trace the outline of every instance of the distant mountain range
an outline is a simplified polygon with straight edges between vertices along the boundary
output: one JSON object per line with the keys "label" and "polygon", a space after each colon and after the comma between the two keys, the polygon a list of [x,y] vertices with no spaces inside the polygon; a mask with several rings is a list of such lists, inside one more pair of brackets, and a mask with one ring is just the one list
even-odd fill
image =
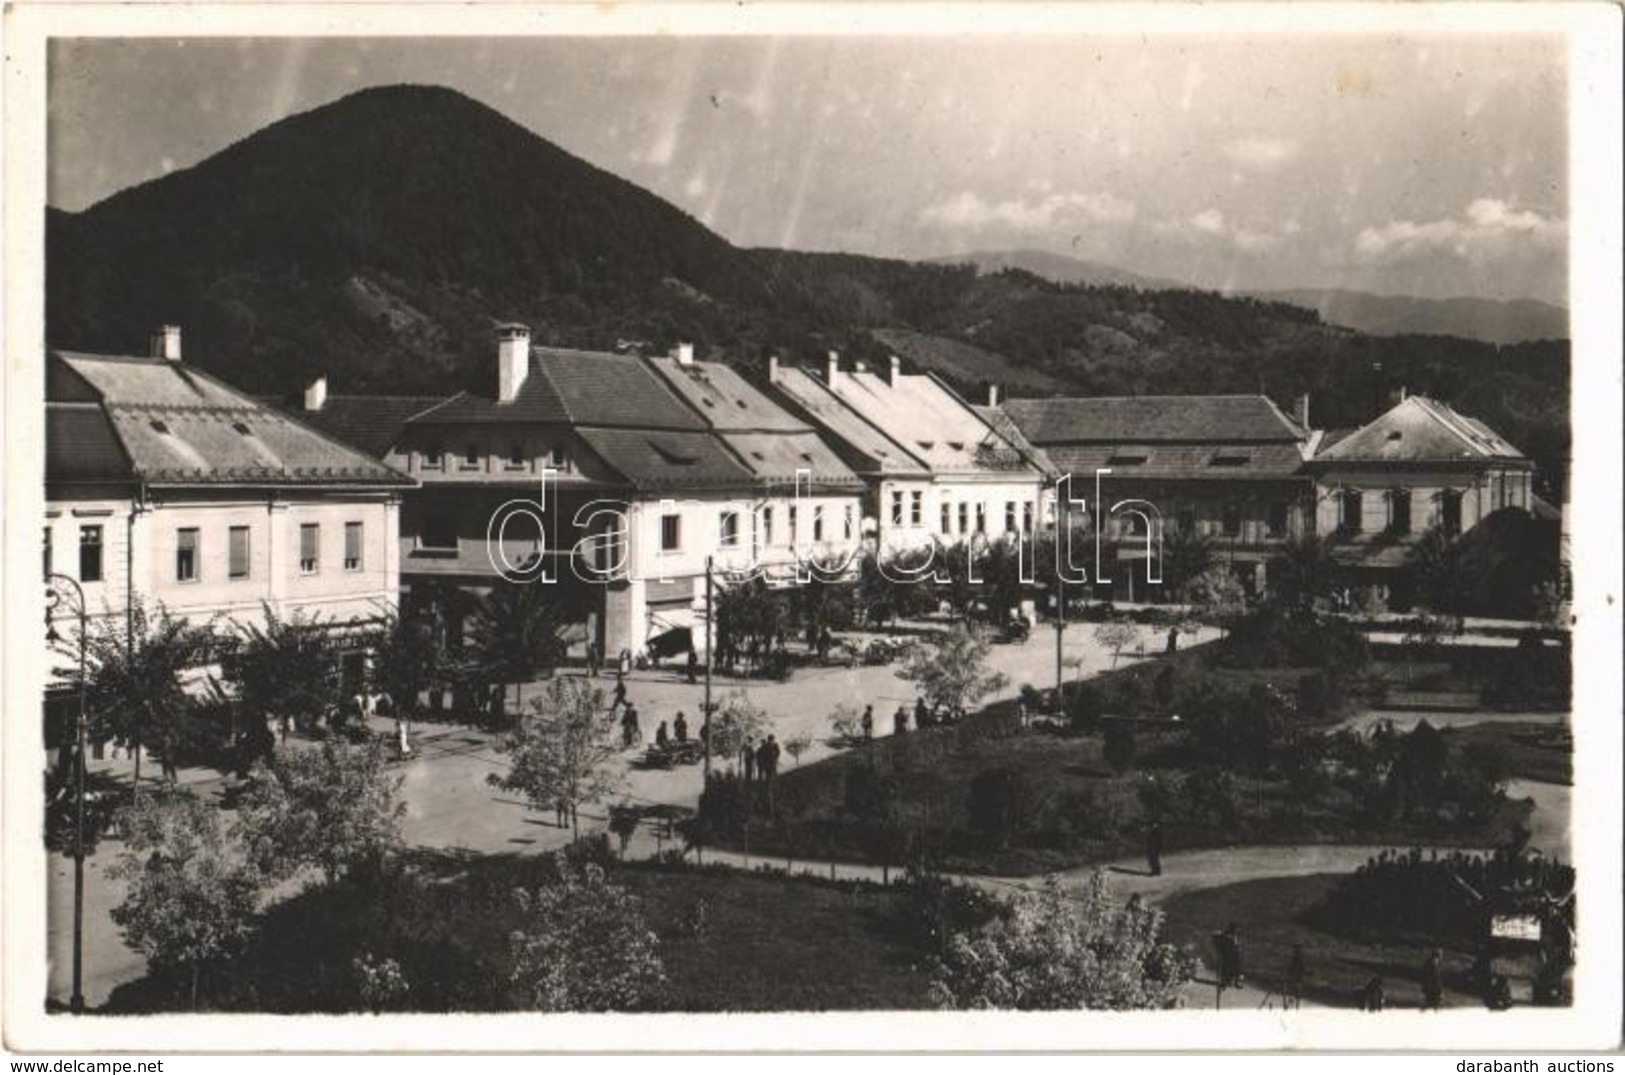
{"label": "distant mountain range", "polygon": [[442,87],[400,86],[366,90],[269,126],[195,166],[129,189],[77,213],[47,213],[47,331],[54,346],[116,352],[141,349],[157,323],[182,324],[187,358],[252,392],[290,393],[324,373],[336,392],[428,392],[494,389],[494,324],[512,320],[530,324],[540,343],[601,349],[626,346],[661,352],[681,340],[749,372],[761,372],[770,353],[787,362],[817,362],[831,349],[878,366],[891,352],[978,398],[992,380],[1013,394],[1267,392],[1284,404],[1309,391],[1317,424],[1346,425],[1371,417],[1391,380],[1454,401],[1548,463],[1566,453],[1569,361],[1566,341],[1498,348],[1468,339],[1413,335],[1381,337],[1326,324],[1316,313],[1282,301],[1193,291],[1095,266],[1093,278],[1056,283],[1057,262],[1012,261],[986,273],[972,266],[736,247],[655,195],[572,155],[480,103]]}
{"label": "distant mountain range", "polygon": [[[1380,295],[1355,290],[1302,288],[1283,290],[1238,290],[1234,294],[1290,304],[1315,311],[1326,323],[1379,335],[1448,335],[1498,344],[1569,338],[1568,310],[1532,299],[1502,301],[1470,297],[1443,299]],[[1060,283],[1097,287],[1132,287],[1142,289],[1177,289],[1194,287],[1191,283],[1141,275],[1106,264],[1040,250],[1021,249],[1008,251],[982,251],[930,259],[937,264],[973,264],[986,274],[1015,268]]]}

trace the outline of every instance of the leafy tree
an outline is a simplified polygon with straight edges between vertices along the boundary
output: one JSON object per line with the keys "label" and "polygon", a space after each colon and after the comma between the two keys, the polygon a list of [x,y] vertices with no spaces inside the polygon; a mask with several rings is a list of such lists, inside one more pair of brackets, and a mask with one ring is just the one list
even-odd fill
{"label": "leafy tree", "polygon": [[242,626],[243,639],[222,667],[227,682],[234,687],[239,707],[247,720],[264,725],[274,720],[280,723],[285,737],[291,727],[307,730],[336,717],[341,723],[347,711],[337,665],[337,646],[326,624],[296,608],[286,619],[268,603],[262,605],[264,623],[252,623]]}
{"label": "leafy tree", "polygon": [[1161,551],[1163,585],[1167,592],[1175,596],[1176,600],[1185,600],[1188,585],[1209,570],[1214,560],[1215,551],[1212,539],[1193,528],[1175,527],[1164,527]]}
{"label": "leafy tree", "polygon": [[830,714],[828,718],[834,738],[839,742],[846,743],[858,742],[862,737],[861,713],[855,706],[843,703],[837,706]]}
{"label": "leafy tree", "polygon": [[1031,807],[1031,787],[1021,773],[1002,767],[980,771],[971,781],[968,791],[968,814],[971,826],[992,847],[1002,850],[1008,847],[1016,832],[1021,819]]}
{"label": "leafy tree", "polygon": [[388,696],[393,705],[398,724],[420,718],[424,692],[439,688],[449,673],[449,655],[444,645],[443,636],[430,612],[424,610],[412,615],[389,614],[375,642],[373,660],[375,682]]}
{"label": "leafy tree", "polygon": [[470,622],[471,664],[479,679],[505,688],[512,685],[517,693],[521,685],[551,672],[562,660],[565,650],[563,634],[571,619],[571,611],[561,599],[563,587],[503,580],[494,586],[476,607]]}
{"label": "leafy tree", "polygon": [[795,765],[799,766],[799,758],[813,746],[811,737],[801,734],[786,739],[783,745],[784,749],[792,758]]}
{"label": "leafy tree", "polygon": [[1136,626],[1125,618],[1112,618],[1099,623],[1094,632],[1094,638],[1101,645],[1111,651],[1114,670],[1123,650],[1137,641],[1139,636]]}
{"label": "leafy tree", "polygon": [[602,691],[577,678],[555,678],[532,704],[532,709],[503,740],[498,749],[509,755],[509,772],[503,775],[492,774],[487,777],[489,784],[524,795],[534,809],[549,810],[561,801],[569,807],[573,835],[579,839],[578,806],[601,801],[620,787],[620,774],[609,767],[617,751],[612,740],[616,717],[602,706]]}
{"label": "leafy tree", "polygon": [[1452,537],[1438,526],[1427,531],[1410,551],[1409,564],[1415,575],[1419,595],[1434,612],[1453,616],[1464,615],[1473,593],[1473,570],[1461,539]]}
{"label": "leafy tree", "polygon": [[1066,890],[1051,876],[1040,890],[1023,892],[1010,900],[1005,915],[988,928],[956,933],[934,971],[931,990],[943,1008],[1045,1010],[1090,1009],[1121,1010],[1170,1008],[1176,1003],[1180,987],[1196,973],[1196,958],[1161,940],[1162,913],[1136,902],[1121,906],[1111,901],[1104,872],[1096,871],[1085,885]]}
{"label": "leafy tree", "polygon": [[616,837],[620,856],[624,858],[627,849],[641,821],[641,809],[635,806],[623,805],[611,806],[609,813],[609,830]]}
{"label": "leafy tree", "polygon": [[986,547],[975,542],[962,540],[950,546],[937,546],[935,557],[938,578],[946,580],[936,586],[936,595],[946,602],[956,617],[965,622],[969,622],[982,591],[982,578],[981,569],[987,558]]}
{"label": "leafy tree", "polygon": [[823,630],[834,632],[850,628],[854,620],[854,585],[852,581],[837,577],[836,558],[825,556],[812,560],[809,580],[800,584],[791,591],[789,613],[794,622],[799,625],[809,648],[815,647]]}
{"label": "leafy tree", "polygon": [[1138,750],[1132,724],[1129,720],[1115,720],[1106,725],[1103,743],[1103,756],[1107,763],[1118,774],[1124,773],[1133,764]]}
{"label": "leafy tree", "polygon": [[[1035,555],[1034,543],[1031,537],[1023,535],[991,543],[985,550],[981,565],[986,601],[995,622],[1002,622],[1011,610],[1020,606],[1026,586],[1021,579],[1021,558]],[[1035,581],[1039,574],[1035,567],[1033,574]]]}
{"label": "leafy tree", "polygon": [[524,920],[510,935],[511,979],[534,1010],[557,1012],[598,1012],[650,1010],[663,995],[666,979],[657,936],[648,926],[637,898],[627,889],[610,881],[601,866],[591,863],[577,866],[564,855],[554,856],[559,879],[532,890],[514,889],[514,900]]}
{"label": "leafy tree", "polygon": [[247,850],[250,859],[265,876],[281,880],[310,865],[319,868],[331,884],[353,869],[375,863],[400,842],[399,822],[407,807],[398,799],[402,778],[389,776],[381,745],[346,746],[330,739],[317,748],[281,748],[252,771],[240,797],[238,818],[233,834]]}
{"label": "leafy tree", "polygon": [[1186,588],[1186,599],[1199,619],[1219,626],[1225,632],[1247,612],[1247,594],[1240,581],[1229,567],[1223,564],[1212,567],[1191,581]]}
{"label": "leafy tree", "polygon": [[[196,698],[185,690],[182,677],[207,661],[216,644],[211,627],[194,626],[159,605],[154,614],[139,599],[130,607],[128,623],[116,617],[91,617],[85,644],[86,680],[86,708],[92,742],[110,740],[128,748],[140,744],[157,753],[164,775],[173,783],[177,778],[177,766],[190,758],[218,763],[223,731],[202,720]],[[76,667],[57,673],[70,679],[79,675]]]}
{"label": "leafy tree", "polygon": [[155,973],[180,973],[189,984],[189,1004],[196,1008],[205,975],[241,953],[251,937],[262,881],[253,867],[238,860],[229,845],[220,812],[183,792],[149,798],[120,812],[119,824],[127,845],[108,875],[128,882],[126,898],[110,912],[113,920],[121,929],[126,943],[146,956]]}
{"label": "leafy tree", "polygon": [[1328,547],[1316,534],[1306,534],[1285,544],[1281,557],[1270,565],[1270,586],[1274,596],[1291,610],[1306,610],[1312,608],[1317,600],[1329,595],[1336,568]]}
{"label": "leafy tree", "polygon": [[991,651],[990,643],[964,624],[956,624],[934,642],[915,647],[896,674],[900,678],[913,682],[931,706],[943,706],[951,712],[964,711],[985,696],[1003,688],[1009,682],[1005,674],[988,670],[987,659]]}
{"label": "leafy tree", "polygon": [[934,572],[923,572],[923,567],[933,555],[932,549],[927,548],[891,553],[886,570],[881,570],[880,553],[869,551],[859,561],[857,599],[867,624],[879,627],[898,619],[922,613],[934,606]]}
{"label": "leafy tree", "polygon": [[737,688],[720,698],[717,711],[713,718],[710,742],[713,755],[728,759],[738,756],[746,742],[758,741],[770,728],[770,719],[765,710],[751,699],[746,691]]}
{"label": "leafy tree", "polygon": [[734,659],[748,653],[765,654],[771,651],[775,640],[784,630],[787,620],[787,612],[782,595],[769,587],[763,578],[755,577],[720,589],[716,596],[716,627],[718,652]]}

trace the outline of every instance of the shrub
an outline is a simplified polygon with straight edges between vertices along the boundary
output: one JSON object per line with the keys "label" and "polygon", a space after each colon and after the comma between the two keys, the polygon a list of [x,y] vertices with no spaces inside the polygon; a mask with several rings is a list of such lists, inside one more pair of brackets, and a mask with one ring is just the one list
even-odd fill
{"label": "shrub", "polygon": [[1002,767],[982,771],[970,783],[968,811],[972,828],[988,845],[1001,850],[1008,847],[1026,811],[1030,790],[1024,777],[1015,771]]}
{"label": "shrub", "polygon": [[1107,724],[1104,737],[1103,754],[1106,761],[1116,773],[1121,774],[1131,766],[1137,754],[1137,746],[1132,723],[1128,720],[1114,720]]}
{"label": "shrub", "polygon": [[1092,683],[1083,682],[1069,685],[1066,694],[1066,714],[1073,730],[1080,733],[1091,733],[1098,730],[1103,712],[1103,703],[1100,690]]}

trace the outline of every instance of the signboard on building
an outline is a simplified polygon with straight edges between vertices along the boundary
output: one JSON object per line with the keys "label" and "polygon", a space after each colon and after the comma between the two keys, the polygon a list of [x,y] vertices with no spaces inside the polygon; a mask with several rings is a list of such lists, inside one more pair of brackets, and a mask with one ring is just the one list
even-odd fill
{"label": "signboard on building", "polygon": [[1541,922],[1537,914],[1497,914],[1492,917],[1490,925],[1491,938],[1501,940],[1539,943],[1542,935]]}

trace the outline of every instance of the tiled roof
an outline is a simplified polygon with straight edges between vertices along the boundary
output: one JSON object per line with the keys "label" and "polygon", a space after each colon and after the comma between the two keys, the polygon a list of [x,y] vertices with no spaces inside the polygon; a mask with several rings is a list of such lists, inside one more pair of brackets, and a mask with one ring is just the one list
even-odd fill
{"label": "tiled roof", "polygon": [[758,478],[776,483],[793,483],[799,470],[806,470],[813,485],[858,485],[860,479],[815,432],[735,433],[721,433],[721,437],[744,463]]}
{"label": "tiled roof", "polygon": [[637,356],[540,347],[530,348],[529,373],[513,401],[507,403],[464,392],[413,418],[412,424],[519,423],[685,430],[700,430],[705,427],[651,368]]}
{"label": "tiled roof", "polygon": [[134,470],[105,412],[98,403],[48,402],[46,409],[46,482],[128,481],[133,479]]}
{"label": "tiled roof", "polygon": [[1144,443],[1061,445],[1045,449],[1050,462],[1064,473],[1091,474],[1100,469],[1111,469],[1114,479],[1205,480],[1277,480],[1298,475],[1304,461],[1295,443],[1263,443],[1243,445]]}
{"label": "tiled roof", "polygon": [[969,406],[932,377],[921,375],[900,375],[894,379],[871,371],[841,371],[830,393],[871,424],[885,429],[891,437],[936,473],[967,473],[1028,468],[1025,461],[1009,457],[1010,446]]}
{"label": "tiled roof", "polygon": [[[48,473],[106,469],[112,464],[107,437],[115,438],[130,477],[155,484],[220,484],[404,486],[413,483],[404,475],[189,366],[167,360],[54,352],[49,360],[67,368],[47,380],[75,399],[82,393],[68,390],[74,375],[95,393],[106,429],[97,430],[95,421],[82,417],[48,419],[48,434],[54,424],[56,436],[47,438]],[[100,438],[100,446],[89,450],[69,444],[69,437],[81,434]],[[63,415],[88,405],[56,400],[46,409]]]}
{"label": "tiled roof", "polygon": [[1011,418],[999,406],[973,405],[976,412],[986,421],[1018,452],[1025,456],[1047,477],[1056,477],[1061,473],[1047,453],[1030,442]]}
{"label": "tiled roof", "polygon": [[607,465],[625,477],[634,488],[645,491],[668,489],[751,486],[756,483],[753,475],[731,456],[721,443],[708,432],[630,429],[578,428],[577,433]]}
{"label": "tiled roof", "polygon": [[1459,414],[1447,405],[1423,396],[1409,396],[1366,425],[1322,448],[1315,457],[1314,463],[1359,462],[1408,463],[1490,461],[1528,463],[1523,454],[1478,420]]}
{"label": "tiled roof", "polygon": [[445,401],[444,396],[348,396],[328,395],[320,411],[300,410],[297,415],[306,423],[377,458],[382,458],[399,443],[407,420]]}
{"label": "tiled roof", "polygon": [[1235,395],[1227,396],[1162,396],[1012,399],[1002,405],[1030,441],[1047,449],[1056,444],[1100,442],[1295,442],[1303,440],[1307,433],[1263,395]]}
{"label": "tiled roof", "polygon": [[783,368],[774,384],[810,415],[822,430],[838,439],[869,461],[867,469],[870,473],[923,476],[928,472],[923,463],[897,442],[850,408],[840,399],[831,393],[821,379],[809,371]]}
{"label": "tiled roof", "polygon": [[712,428],[725,432],[778,432],[809,431],[810,426],[775,403],[731,368],[721,363],[695,362],[686,366],[671,358],[650,358],[649,362],[674,390],[689,402]]}

